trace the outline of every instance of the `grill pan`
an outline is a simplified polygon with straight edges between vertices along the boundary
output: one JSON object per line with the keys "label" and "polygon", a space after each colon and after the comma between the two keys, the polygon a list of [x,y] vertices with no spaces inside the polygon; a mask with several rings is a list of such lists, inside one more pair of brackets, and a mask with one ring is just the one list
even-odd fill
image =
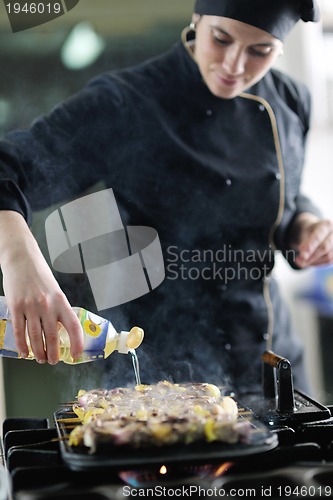
{"label": "grill pan", "polygon": [[[87,448],[83,446],[72,447],[68,445],[68,436],[71,430],[67,428],[72,414],[74,424],[76,417],[72,412],[71,406],[66,406],[57,410],[54,414],[54,419],[60,442],[60,449],[62,458],[66,466],[75,471],[86,471],[99,468],[113,468],[120,469],[133,467],[137,468],[149,465],[174,464],[204,464],[225,461],[230,461],[269,451],[275,448],[278,444],[277,434],[271,431],[262,423],[253,418],[252,412],[246,411],[244,417],[240,411],[239,419],[249,420],[251,425],[249,442],[245,444],[241,443],[233,444],[200,442],[187,445],[182,444],[166,446],[160,446],[145,448],[135,448],[127,446],[104,445],[97,449],[92,455]],[[61,419],[66,419],[67,423],[63,423]]]}

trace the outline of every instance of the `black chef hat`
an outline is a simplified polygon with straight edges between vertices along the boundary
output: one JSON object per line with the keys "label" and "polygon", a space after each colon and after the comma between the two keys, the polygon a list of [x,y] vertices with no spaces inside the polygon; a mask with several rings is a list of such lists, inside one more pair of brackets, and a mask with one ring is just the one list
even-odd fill
{"label": "black chef hat", "polygon": [[227,17],[255,26],[271,34],[282,41],[295,24],[301,19],[306,22],[309,21],[319,21],[320,17],[319,7],[316,0],[196,0],[195,9],[195,13],[202,15],[209,15]]}

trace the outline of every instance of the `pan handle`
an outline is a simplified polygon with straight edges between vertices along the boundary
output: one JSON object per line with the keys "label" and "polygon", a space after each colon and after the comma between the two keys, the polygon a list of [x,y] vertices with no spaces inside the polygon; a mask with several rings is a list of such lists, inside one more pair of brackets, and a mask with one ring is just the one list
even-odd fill
{"label": "pan handle", "polygon": [[265,364],[276,370],[277,398],[277,411],[280,413],[290,413],[294,412],[295,408],[294,393],[292,371],[291,364],[289,360],[278,355],[271,351],[265,351],[262,357],[264,364],[264,373],[268,380],[264,381],[265,398],[269,394],[271,397],[273,392],[272,387],[274,383],[274,394],[275,392],[275,379],[273,370],[269,370],[265,369]]}
{"label": "pan handle", "polygon": [[265,351],[262,357],[263,361],[272,367],[277,368],[279,368],[279,363],[285,361],[288,363],[290,362],[284,358],[280,356],[279,356],[272,351]]}

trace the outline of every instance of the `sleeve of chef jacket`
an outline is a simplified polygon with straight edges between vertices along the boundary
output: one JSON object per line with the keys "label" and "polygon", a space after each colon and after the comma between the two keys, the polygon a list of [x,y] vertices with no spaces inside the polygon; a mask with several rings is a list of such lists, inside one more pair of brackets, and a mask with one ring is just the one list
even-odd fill
{"label": "sleeve of chef jacket", "polygon": [[[312,202],[307,196],[298,191],[294,199],[290,200],[286,200],[286,208],[281,222],[274,235],[274,240],[277,247],[282,253],[291,266],[296,269],[298,268],[295,264],[293,254],[290,250],[290,232],[295,218],[301,213],[307,212],[322,217],[320,210]],[[310,122],[311,100],[310,94],[305,85],[297,84],[287,77],[283,80],[280,80],[277,86],[279,92],[283,99],[298,116],[302,124],[304,140],[303,144],[305,150],[307,135],[309,130]]]}
{"label": "sleeve of chef jacket", "polygon": [[32,211],[43,209],[53,204],[81,194],[84,190],[103,178],[106,171],[110,180],[110,160],[114,158],[113,149],[125,143],[126,128],[118,121],[126,122],[126,104],[117,85],[117,79],[102,75],[90,83],[83,90],[56,107],[49,115],[39,118],[28,129],[9,132],[0,143],[0,210],[13,210],[21,213],[30,225]]}

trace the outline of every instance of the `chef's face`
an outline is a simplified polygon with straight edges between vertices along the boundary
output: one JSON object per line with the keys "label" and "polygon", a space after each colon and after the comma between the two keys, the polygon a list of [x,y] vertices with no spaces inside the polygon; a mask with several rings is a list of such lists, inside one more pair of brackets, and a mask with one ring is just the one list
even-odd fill
{"label": "chef's face", "polygon": [[272,35],[260,29],[236,20],[217,16],[201,16],[193,15],[193,21],[196,25],[196,34],[194,54],[202,76],[210,91],[218,97],[229,99],[233,98],[260,80],[273,65],[279,55],[282,51],[283,45],[281,41]]}

